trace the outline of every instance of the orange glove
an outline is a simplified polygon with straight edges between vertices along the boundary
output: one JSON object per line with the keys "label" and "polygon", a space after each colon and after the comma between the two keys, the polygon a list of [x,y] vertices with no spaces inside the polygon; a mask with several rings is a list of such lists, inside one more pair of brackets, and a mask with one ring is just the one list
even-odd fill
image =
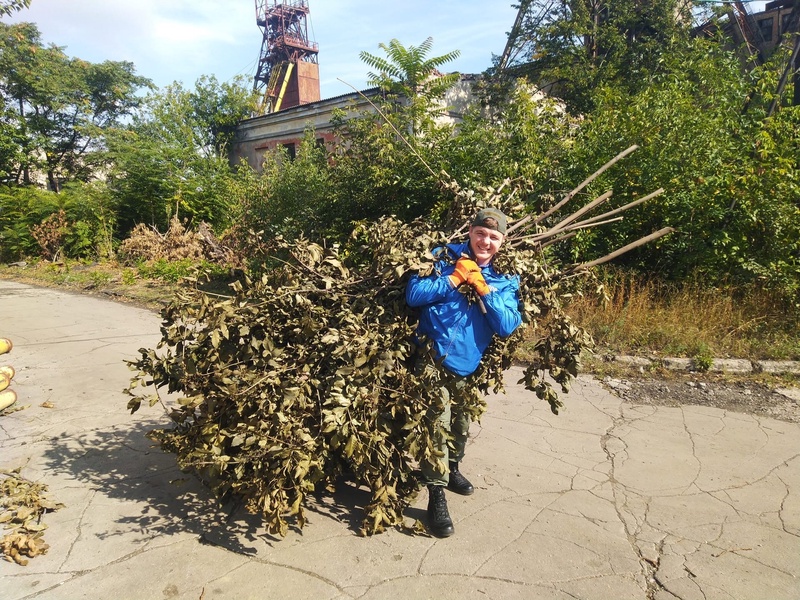
{"label": "orange glove", "polygon": [[480,270],[476,272],[470,272],[466,282],[475,289],[479,296],[484,296],[490,292],[490,288],[486,282]]}
{"label": "orange glove", "polygon": [[454,273],[449,276],[450,279],[454,287],[457,288],[462,284],[468,281],[470,274],[475,273],[480,274],[480,269],[477,264],[473,260],[466,258],[461,258],[456,263]]}

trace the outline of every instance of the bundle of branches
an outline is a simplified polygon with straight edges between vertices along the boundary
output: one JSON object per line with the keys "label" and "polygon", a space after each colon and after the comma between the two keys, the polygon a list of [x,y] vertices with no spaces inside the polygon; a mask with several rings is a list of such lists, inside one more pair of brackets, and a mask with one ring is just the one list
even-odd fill
{"label": "bundle of branches", "polygon": [[140,261],[153,262],[161,259],[172,261],[185,259],[198,260],[206,260],[223,265],[238,266],[238,262],[232,250],[215,237],[208,223],[201,222],[195,232],[187,229],[177,216],[173,216],[167,232],[163,234],[154,227],[143,224],[136,225],[129,236],[120,244],[118,255],[122,262],[132,265]]}
{"label": "bundle of branches", "polygon": [[[357,227],[348,245],[327,247],[304,239],[275,241],[272,259],[280,264],[257,280],[233,283],[233,296],[221,298],[193,290],[182,291],[163,311],[162,340],[156,349],[141,349],[139,360],[129,363],[138,373],[131,382],[129,409],[136,412],[145,398],[134,393],[136,386],[154,384],[156,393],[147,398],[151,406],[162,401],[176,426],[154,433],[165,449],[176,453],[181,468],[198,473],[222,497],[233,495],[243,498],[252,511],[262,513],[270,533],[286,535],[291,517],[300,528],[305,524],[303,505],[309,492],[333,489],[339,477],[345,475],[372,492],[361,531],[372,534],[403,523],[403,511],[420,486],[414,473],[422,460],[438,461],[435,440],[445,434],[426,415],[438,401],[438,369],[414,370],[414,352],[427,353],[433,361],[430,345],[417,346],[413,340],[417,316],[405,303],[405,286],[412,273],[429,274],[435,265],[433,249],[465,235],[468,221],[482,206],[500,207],[513,221],[506,243],[494,260],[497,268],[520,275],[525,326],[543,324],[536,347],[537,357],[525,370],[524,383],[557,412],[561,403],[546,374],[567,393],[570,379],[577,374],[580,351],[591,341],[584,332],[572,324],[561,308],[562,281],[586,267],[557,268],[542,261],[542,247],[553,240],[564,239],[578,228],[607,220],[608,214],[587,222],[584,209],[548,228],[540,226],[546,215],[531,219],[516,200],[529,184],[508,181],[499,189],[463,190],[451,180],[445,185],[455,196],[441,227],[422,220],[407,224],[390,217]],[[502,391],[504,374],[522,337],[522,328],[509,338],[492,342],[479,368],[468,380],[467,411],[476,420],[485,410],[484,391]],[[177,403],[167,404],[157,393],[160,387],[178,395]]]}

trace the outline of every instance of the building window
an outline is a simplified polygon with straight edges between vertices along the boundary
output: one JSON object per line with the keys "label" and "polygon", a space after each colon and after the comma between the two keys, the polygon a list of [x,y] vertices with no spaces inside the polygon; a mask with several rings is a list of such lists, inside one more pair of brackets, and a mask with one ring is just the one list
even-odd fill
{"label": "building window", "polygon": [[779,34],[783,34],[787,33],[790,22],[789,17],[791,13],[781,13],[779,16],[778,27]]}
{"label": "building window", "polygon": [[286,143],[288,144],[283,144],[283,146],[286,150],[288,158],[293,161],[295,159],[296,155],[296,145],[293,143]]}
{"label": "building window", "polygon": [[758,20],[758,27],[761,34],[763,40],[768,42],[773,40],[773,27],[774,19],[771,17],[767,18]]}

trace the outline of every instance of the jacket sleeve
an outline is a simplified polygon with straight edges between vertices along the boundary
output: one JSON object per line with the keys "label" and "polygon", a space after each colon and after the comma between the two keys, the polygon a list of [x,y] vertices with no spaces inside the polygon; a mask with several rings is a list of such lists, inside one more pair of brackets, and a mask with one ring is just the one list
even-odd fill
{"label": "jacket sleeve", "polygon": [[406,301],[409,306],[414,307],[419,307],[435,303],[441,301],[453,287],[447,275],[438,276],[434,275],[425,277],[421,277],[415,275],[411,277],[406,288]]}
{"label": "jacket sleeve", "polygon": [[487,310],[486,317],[493,331],[502,338],[510,336],[522,322],[522,318],[519,308],[519,279],[516,275],[510,280],[509,284],[496,291],[491,292],[482,297]]}

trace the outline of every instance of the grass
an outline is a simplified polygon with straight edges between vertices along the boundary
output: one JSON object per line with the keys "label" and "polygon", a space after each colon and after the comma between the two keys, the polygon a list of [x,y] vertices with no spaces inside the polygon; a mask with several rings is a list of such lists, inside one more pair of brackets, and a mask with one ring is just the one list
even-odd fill
{"label": "grass", "polygon": [[603,303],[588,296],[576,297],[568,307],[568,312],[575,322],[589,331],[596,342],[598,352],[620,354],[689,357],[708,362],[713,357],[730,357],[752,359],[800,359],[800,317],[777,296],[754,287],[708,287],[697,281],[676,285],[636,276],[617,274],[606,286],[607,301]]}

